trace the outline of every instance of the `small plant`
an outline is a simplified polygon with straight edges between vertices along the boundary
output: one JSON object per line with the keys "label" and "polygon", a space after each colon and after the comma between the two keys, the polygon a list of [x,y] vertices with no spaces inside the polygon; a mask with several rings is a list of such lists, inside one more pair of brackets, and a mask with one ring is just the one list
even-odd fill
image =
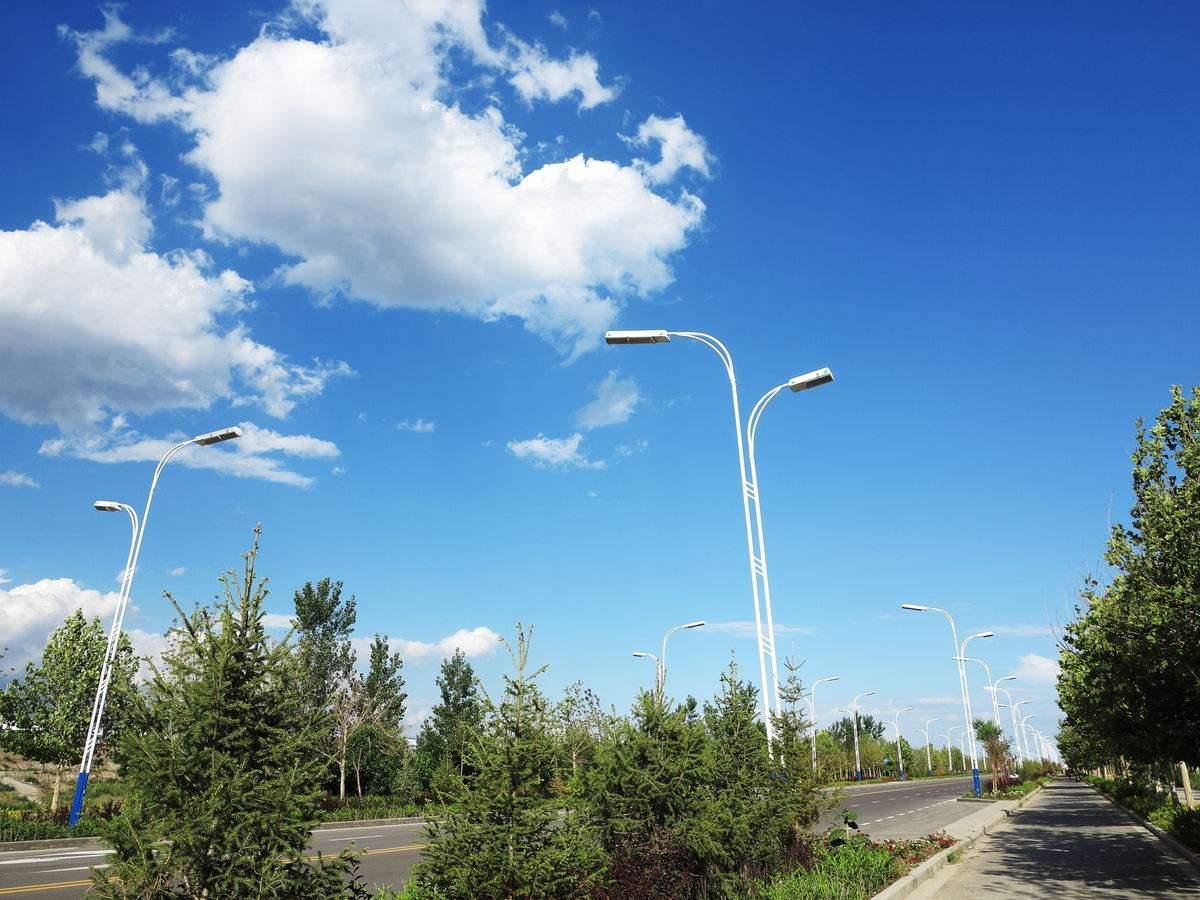
{"label": "small plant", "polygon": [[956,849],[949,854],[947,858],[948,862],[956,865],[960,863],[964,852],[960,849]]}

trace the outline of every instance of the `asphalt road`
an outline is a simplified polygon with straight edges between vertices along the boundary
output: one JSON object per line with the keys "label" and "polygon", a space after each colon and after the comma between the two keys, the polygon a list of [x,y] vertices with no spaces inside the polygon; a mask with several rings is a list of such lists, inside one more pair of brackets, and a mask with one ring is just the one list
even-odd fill
{"label": "asphalt road", "polygon": [[[101,849],[89,850],[65,849],[33,851],[0,852],[0,898],[28,896],[32,900],[74,900],[83,896],[90,883],[89,868],[104,865],[109,851]],[[311,853],[335,854],[348,845],[364,851],[359,871],[367,885],[386,884],[398,885],[418,858],[424,843],[424,825],[414,823],[314,830]]]}
{"label": "asphalt road", "polygon": [[977,805],[957,802],[958,798],[971,790],[971,777],[961,778],[943,778],[844,788],[842,801],[818,821],[818,829],[823,830],[841,823],[841,809],[846,808],[855,811],[860,831],[875,839],[912,838],[923,836],[943,829],[956,820],[977,811]]}
{"label": "asphalt road", "polygon": [[[970,778],[910,781],[843,789],[843,800],[816,824],[821,830],[840,823],[842,807],[856,811],[861,831],[877,839],[921,836],[943,829],[956,820],[977,811],[976,805],[956,802],[970,787]],[[74,900],[83,896],[90,881],[88,869],[105,864],[108,850],[65,850],[0,852],[0,897],[29,897],[38,900]],[[314,832],[311,852],[336,853],[348,845],[364,851],[359,870],[367,885],[389,884],[398,886],[419,856],[425,840],[422,822],[415,823],[320,829]]]}

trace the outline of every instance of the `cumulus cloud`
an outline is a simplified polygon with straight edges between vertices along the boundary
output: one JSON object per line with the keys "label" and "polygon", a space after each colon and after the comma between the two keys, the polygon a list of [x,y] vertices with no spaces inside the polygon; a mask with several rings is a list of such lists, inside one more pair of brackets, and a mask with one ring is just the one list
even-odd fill
{"label": "cumulus cloud", "polygon": [[633,378],[619,378],[619,371],[614,369],[600,382],[594,388],[595,398],[576,412],[576,424],[588,430],[604,426],[623,423],[629,420],[641,399],[636,383]]}
{"label": "cumulus cloud", "polygon": [[12,487],[19,487],[36,488],[40,486],[39,483],[26,474],[14,470],[0,471],[0,485],[4,485]]}
{"label": "cumulus cloud", "polygon": [[8,589],[0,588],[0,634],[3,645],[9,648],[5,664],[21,667],[26,662],[39,658],[49,634],[60,625],[68,615],[81,608],[87,617],[99,616],[107,620],[115,611],[119,596],[118,590],[104,593],[85,587],[68,578],[46,579],[28,584],[20,584]]}
{"label": "cumulus cloud", "polygon": [[118,188],[103,195],[56,204],[56,225],[36,221],[28,230],[0,231],[0,411],[23,423],[54,423],[71,432],[93,427],[113,410],[145,414],[167,409],[205,408],[221,397],[236,403],[255,403],[275,417],[286,416],[300,399],[319,393],[329,378],[349,372],[344,363],[292,364],[276,350],[253,340],[236,318],[252,289],[250,283],[233,271],[211,272],[205,254],[170,253],[163,256],[146,248],[152,229],[143,198],[131,187]]}
{"label": "cumulus cloud", "polygon": [[436,431],[436,423],[420,418],[411,421],[407,419],[397,424],[397,430],[427,434]]}
{"label": "cumulus cloud", "polygon": [[[316,479],[290,469],[278,455],[302,458],[333,458],[341,454],[335,443],[308,435],[286,435],[242,421],[243,437],[220,446],[188,446],[174,458],[177,463],[190,468],[213,470],[236,477],[259,479],[299,487],[310,487]],[[157,462],[168,449],[187,435],[175,434],[162,438],[144,436],[132,429],[115,433],[81,433],[48,440],[38,449],[40,454],[53,457],[66,456],[100,463]]]}
{"label": "cumulus cloud", "polygon": [[558,10],[553,10],[547,17],[548,20],[557,27],[566,30],[568,26],[568,21],[564,15]]}
{"label": "cumulus cloud", "polygon": [[73,32],[83,72],[96,82],[98,105],[143,121],[172,120],[193,139],[186,159],[211,177],[217,188],[203,203],[202,224],[210,238],[274,245],[289,258],[278,277],[325,297],[342,295],[386,307],[449,310],[487,320],[511,316],[574,355],[595,346],[625,300],[658,291],[672,282],[671,260],[703,220],[704,204],[684,190],[669,198],[652,189],[682,165],[708,165],[695,149],[699,139],[681,124],[653,126],[644,137],[663,147],[663,160],[654,164],[624,164],[580,155],[525,171],[523,136],[503,115],[497,101],[469,111],[456,102],[477,76],[503,75],[524,102],[573,98],[585,109],[612,99],[616,89],[599,81],[597,59],[583,52],[558,59],[497,25],[490,36],[483,25],[483,0],[380,3],[375,0],[295,0],[300,18],[323,32],[323,41],[300,39],[278,23],[226,59],[199,63],[188,87],[170,88],[186,74],[178,66],[169,74],[126,76],[111,65],[105,52],[131,34],[111,12],[100,32]]}
{"label": "cumulus cloud", "polygon": [[[392,651],[399,652],[405,662],[417,662],[436,661],[452,656],[456,650],[461,650],[469,659],[492,655],[501,642],[501,635],[484,625],[469,629],[460,629],[434,642],[391,638],[388,645]],[[368,658],[373,638],[354,638],[352,642],[360,662]]]}
{"label": "cumulus cloud", "polygon": [[264,627],[268,629],[287,630],[293,628],[293,617],[289,614],[267,613],[263,615],[263,621]]}
{"label": "cumulus cloud", "polygon": [[187,574],[189,570],[187,566],[178,566],[171,569],[168,574],[172,577],[180,577]]}
{"label": "cumulus cloud", "polygon": [[682,169],[687,168],[706,178],[710,177],[710,166],[712,158],[704,138],[689,129],[682,115],[667,119],[652,115],[640,124],[635,136],[626,140],[634,146],[659,145],[660,161],[653,163],[639,159],[633,162],[651,184],[659,185],[672,181]]}
{"label": "cumulus cloud", "polygon": [[604,469],[608,466],[604,460],[592,460],[581,449],[583,437],[581,433],[575,433],[566,438],[548,438],[539,433],[536,437],[525,440],[512,440],[507,443],[507,450],[518,458],[527,459],[539,467]]}
{"label": "cumulus cloud", "polygon": [[1014,673],[1020,682],[1047,685],[1054,684],[1057,680],[1060,668],[1058,661],[1036,654],[1027,654],[1019,657],[1018,665]]}

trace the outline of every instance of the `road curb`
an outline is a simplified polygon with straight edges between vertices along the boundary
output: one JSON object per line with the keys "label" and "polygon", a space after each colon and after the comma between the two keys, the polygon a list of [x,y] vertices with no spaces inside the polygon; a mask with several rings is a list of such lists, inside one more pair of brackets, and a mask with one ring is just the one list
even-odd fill
{"label": "road curb", "polygon": [[988,801],[997,803],[1012,802],[1016,804],[1011,807],[1001,807],[995,810],[995,814],[977,826],[969,833],[954,844],[919,865],[904,876],[878,893],[872,896],[871,900],[898,900],[909,896],[921,885],[946,866],[951,855],[968,849],[1007,819],[1023,805],[1042,792],[1043,788],[1039,787],[1017,801]]}
{"label": "road curb", "polygon": [[[35,850],[86,849],[108,849],[109,844],[99,837],[86,837],[82,838],[65,838],[6,842],[0,843],[0,853]],[[313,830],[335,830],[353,828],[424,823],[426,819],[422,817],[406,817],[402,818],[375,819],[322,823],[316,826]]]}
{"label": "road curb", "polygon": [[1196,868],[1200,871],[1200,856],[1178,840],[1124,805],[1111,796],[1097,788],[1089,782],[1084,782],[1098,794],[1103,797],[1137,824],[1142,826],[1186,859]]}

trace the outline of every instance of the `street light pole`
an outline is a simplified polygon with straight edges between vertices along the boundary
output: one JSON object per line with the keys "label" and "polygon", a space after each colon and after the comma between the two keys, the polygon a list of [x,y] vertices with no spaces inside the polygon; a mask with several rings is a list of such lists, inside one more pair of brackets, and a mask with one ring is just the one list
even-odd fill
{"label": "street light pole", "polygon": [[981,665],[984,669],[988,684],[986,690],[992,693],[993,720],[999,727],[1000,725],[997,700],[994,691],[996,682],[993,681],[989,666],[982,658],[976,657],[967,657],[964,661],[971,662],[975,662]]}
{"label": "street light pole", "polygon": [[[1016,727],[1018,743],[1023,746],[1023,755],[1025,760],[1032,760],[1024,733],[1024,729],[1022,724],[1018,723]],[[1015,702],[1012,706],[1012,711],[1015,717],[1020,717],[1020,707],[1032,702],[1027,699]]]}
{"label": "street light pole", "polygon": [[1016,676],[1011,674],[998,679],[994,682],[993,691],[993,696],[997,692],[1003,692],[1007,701],[1006,705],[1009,709],[1012,722],[1014,738],[1016,742],[1016,750],[1019,766],[1023,761],[1023,755],[1017,730],[1016,714],[1010,692],[1005,688],[999,686],[1002,682],[1016,680]]}
{"label": "street light pole", "polygon": [[80,770],[69,816],[69,826],[75,826],[81,813],[94,752],[101,728],[109,683],[120,637],[124,612],[129,599],[155,491],[162,472],[169,461],[190,445],[206,446],[241,437],[243,433],[241,428],[236,426],[195,436],[171,446],[160,459],[153,474],[140,522],[131,507],[114,501],[97,501],[93,506],[99,511],[109,512],[125,510],[131,517],[134,533],[118,600],[118,608],[109,639],[86,738]]}
{"label": "street light pole", "polygon": [[1021,720],[1021,727],[1023,735],[1025,739],[1027,754],[1029,748],[1029,744],[1027,728],[1032,732],[1032,726],[1027,726],[1026,724],[1028,720],[1036,717],[1036,714],[1032,713],[1024,716]]}
{"label": "street light pole", "polygon": [[[959,725],[948,727],[948,734],[951,734],[955,731],[961,729],[965,730],[965,726]],[[964,773],[966,770],[966,761],[965,756],[962,756],[961,759],[963,766]],[[957,741],[957,738],[951,738],[952,741]]]}
{"label": "street light pole", "polygon": [[809,691],[809,701],[811,709],[811,716],[812,720],[811,731],[811,747],[812,769],[816,772],[817,764],[816,736],[817,728],[817,714],[815,702],[815,691],[817,686],[821,684],[834,682],[839,680],[839,676],[828,676],[815,681]]}
{"label": "street light pole", "polygon": [[852,714],[854,746],[855,754],[856,774],[856,778],[860,783],[863,779],[863,774],[861,764],[858,730],[858,714],[857,705],[860,699],[867,696],[874,695],[876,691],[869,691],[858,694],[853,700],[851,708]]}
{"label": "street light pole", "polygon": [[655,667],[655,690],[656,698],[664,700],[662,692],[663,686],[662,670],[660,658],[651,653],[643,651],[633,651],[632,656],[638,658],[645,658],[653,660]]}
{"label": "street light pole", "polygon": [[905,780],[905,772],[904,772],[900,729],[899,722],[899,716],[901,712],[914,710],[916,707],[905,707],[896,711],[894,720],[889,720],[896,730],[897,762],[898,774],[899,780]]}
{"label": "street light pole", "polygon": [[944,738],[946,745],[948,760],[948,770],[951,774],[955,771],[953,763],[952,751],[949,734],[944,732],[942,736]]}
{"label": "street light pole", "polygon": [[933,722],[941,721],[943,717],[936,717],[926,721],[925,728],[920,729],[925,736],[926,740],[927,760],[927,776],[932,776],[931,748],[930,727]]}
{"label": "street light pole", "polygon": [[993,632],[981,632],[967,638],[959,645],[955,620],[949,612],[943,609],[915,604],[901,604],[902,609],[913,611],[929,611],[938,612],[946,618],[951,628],[954,645],[956,665],[958,674],[965,718],[971,738],[973,790],[977,797],[982,795],[982,789],[978,767],[978,759],[971,724],[973,720],[965,668],[960,658],[966,655],[965,648],[970,641],[976,637],[993,637]]}
{"label": "street light pole", "polygon": [[704,620],[698,620],[691,622],[674,626],[668,629],[665,633],[662,640],[660,662],[660,691],[662,691],[665,699],[665,682],[667,671],[667,643],[670,636],[675,632],[679,630],[687,630],[702,627],[706,624]]}
{"label": "street light pole", "polygon": [[[760,494],[757,483],[756,470],[752,453],[750,457],[751,476],[747,472],[747,453],[743,435],[739,396],[732,355],[722,342],[711,335],[700,332],[653,330],[606,331],[605,340],[610,345],[667,343],[674,337],[682,337],[704,344],[717,354],[725,368],[730,385],[738,455],[749,570],[751,578],[763,705],[763,716],[768,745],[773,747],[772,693],[776,712],[780,711],[778,692],[778,672],[765,545],[761,528]],[[793,379],[775,391],[788,387],[797,392],[831,382],[834,376],[827,368]],[[752,422],[755,432],[762,408],[772,397],[767,397],[754,407],[757,413]],[[767,656],[770,655],[772,680],[768,681]],[[756,532],[751,515],[751,504],[755,509],[754,520],[760,526]],[[763,611],[764,604],[767,624],[766,633],[763,626]]]}

